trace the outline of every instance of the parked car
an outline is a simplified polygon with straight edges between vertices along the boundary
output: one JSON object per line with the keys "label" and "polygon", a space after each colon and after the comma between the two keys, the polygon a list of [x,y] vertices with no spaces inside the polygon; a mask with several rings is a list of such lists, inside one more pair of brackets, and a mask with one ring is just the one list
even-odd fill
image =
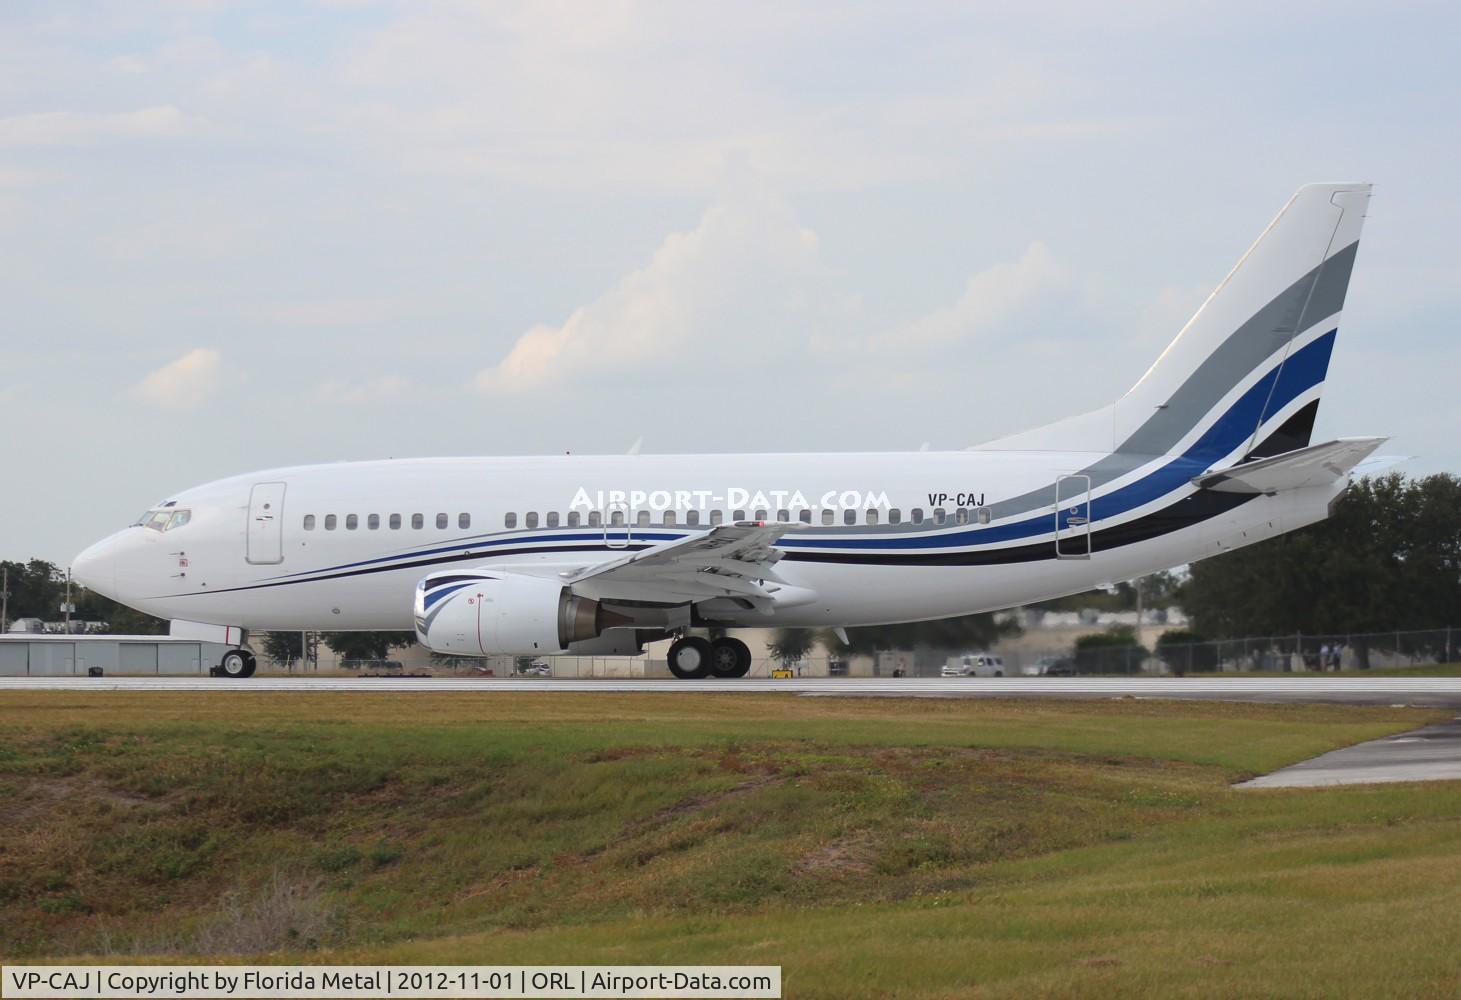
{"label": "parked car", "polygon": [[1060,656],[1044,656],[1037,660],[1023,671],[1027,676],[1075,676],[1075,664],[1073,658]]}
{"label": "parked car", "polygon": [[964,677],[972,675],[972,669],[965,663],[961,662],[959,663],[947,663],[942,667],[940,672],[941,676],[946,678],[953,677]]}
{"label": "parked car", "polygon": [[519,668],[518,675],[526,677],[551,677],[553,674],[551,663],[544,660],[535,660]]}

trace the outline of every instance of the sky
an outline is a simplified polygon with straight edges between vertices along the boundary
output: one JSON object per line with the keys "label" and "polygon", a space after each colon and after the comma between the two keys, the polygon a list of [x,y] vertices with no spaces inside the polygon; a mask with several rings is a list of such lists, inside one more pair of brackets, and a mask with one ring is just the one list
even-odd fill
{"label": "sky", "polygon": [[223,476],[288,464],[421,455],[623,452],[642,436],[644,453],[960,448],[1109,403],[1138,378],[1300,183],[1368,180],[1376,186],[1315,436],[1388,434],[1412,474],[1461,470],[1461,348],[1453,331],[1461,300],[1461,77],[1455,4],[1368,3],[888,4],[181,2],[0,5],[0,545],[0,558],[66,561],[173,491]]}

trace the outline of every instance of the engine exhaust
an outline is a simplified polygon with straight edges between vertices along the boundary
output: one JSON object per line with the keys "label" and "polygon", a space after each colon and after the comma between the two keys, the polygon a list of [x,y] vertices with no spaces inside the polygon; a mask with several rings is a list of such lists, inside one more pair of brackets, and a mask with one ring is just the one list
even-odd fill
{"label": "engine exhaust", "polygon": [[560,597],[558,624],[558,632],[561,647],[566,649],[569,644],[596,638],[606,629],[634,625],[632,618],[604,608],[598,601],[573,595],[565,586]]}

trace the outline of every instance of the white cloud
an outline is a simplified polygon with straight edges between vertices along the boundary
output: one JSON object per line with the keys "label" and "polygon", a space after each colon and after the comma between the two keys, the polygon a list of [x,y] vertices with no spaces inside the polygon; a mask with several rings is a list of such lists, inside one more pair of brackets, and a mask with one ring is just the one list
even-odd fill
{"label": "white cloud", "polygon": [[112,137],[156,137],[178,135],[194,126],[197,121],[170,104],[126,112],[112,113],[49,112],[17,115],[0,118],[0,147],[17,147],[85,144]]}
{"label": "white cloud", "polygon": [[878,348],[895,348],[900,351],[940,347],[992,330],[1008,320],[1015,310],[1039,295],[1061,286],[1066,281],[1065,270],[1044,243],[1034,242],[1016,261],[999,263],[972,275],[955,303],[932,312],[896,330],[872,338],[871,346]]}
{"label": "white cloud", "polygon": [[477,374],[475,385],[484,392],[525,391],[586,376],[683,368],[687,352],[707,348],[718,356],[777,350],[789,326],[815,327],[838,306],[839,296],[829,287],[815,232],[801,226],[785,203],[757,192],[744,192],[710,207],[693,230],[668,235],[645,266],[629,274],[599,298],[576,309],[561,325],[540,325],[526,331],[499,362]]}
{"label": "white cloud", "polygon": [[222,370],[222,355],[216,350],[198,348],[150,373],[129,389],[129,395],[136,400],[161,409],[174,410],[195,410],[215,395],[220,385]]}

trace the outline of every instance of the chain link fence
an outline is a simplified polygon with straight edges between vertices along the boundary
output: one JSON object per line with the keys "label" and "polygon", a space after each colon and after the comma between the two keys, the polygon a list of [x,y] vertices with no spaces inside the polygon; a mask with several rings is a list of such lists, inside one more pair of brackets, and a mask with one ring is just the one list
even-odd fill
{"label": "chain link fence", "polygon": [[[1412,667],[1456,663],[1461,642],[1461,627],[1445,627],[1432,629],[1353,633],[1303,633],[1195,642],[1157,642],[1152,650],[1136,644],[1090,647],[1033,658],[1034,664],[1056,664],[1077,674],[1169,673],[1178,675],[1223,672],[1313,672]],[[1024,673],[1064,672],[1057,670],[1028,670]]]}

